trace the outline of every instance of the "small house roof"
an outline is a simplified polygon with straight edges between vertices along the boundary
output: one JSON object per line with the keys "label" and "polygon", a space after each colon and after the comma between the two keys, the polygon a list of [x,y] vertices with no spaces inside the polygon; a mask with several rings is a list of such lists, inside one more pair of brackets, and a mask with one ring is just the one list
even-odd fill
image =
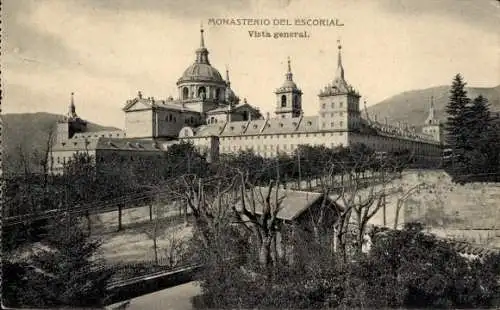
{"label": "small house roof", "polygon": [[[320,193],[292,190],[288,190],[281,187],[278,190],[278,200],[281,200],[279,207],[280,208],[277,214],[277,218],[288,221],[292,221],[296,219],[314,204],[324,197],[324,195]],[[246,207],[251,213],[255,205],[255,214],[262,215],[265,202],[269,189],[266,187],[255,187],[252,189],[247,191],[247,195],[246,200],[254,198],[255,204],[245,201]],[[276,188],[273,188],[271,194],[271,208],[276,208]],[[242,202],[240,199],[236,205],[237,211],[242,211]],[[341,210],[342,208],[328,197],[327,196],[328,201],[336,206]]]}

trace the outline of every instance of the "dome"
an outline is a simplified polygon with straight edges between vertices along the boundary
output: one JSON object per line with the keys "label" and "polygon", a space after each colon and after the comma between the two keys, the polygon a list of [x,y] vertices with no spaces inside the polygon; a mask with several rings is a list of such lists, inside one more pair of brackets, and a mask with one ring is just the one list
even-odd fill
{"label": "dome", "polygon": [[292,80],[285,80],[282,86],[280,87],[285,88],[297,88],[297,87],[296,83]]}
{"label": "dome", "polygon": [[184,81],[212,81],[225,83],[221,75],[218,70],[213,67],[209,64],[203,63],[198,63],[196,62],[187,68],[184,72],[182,76],[179,80],[179,82]]}

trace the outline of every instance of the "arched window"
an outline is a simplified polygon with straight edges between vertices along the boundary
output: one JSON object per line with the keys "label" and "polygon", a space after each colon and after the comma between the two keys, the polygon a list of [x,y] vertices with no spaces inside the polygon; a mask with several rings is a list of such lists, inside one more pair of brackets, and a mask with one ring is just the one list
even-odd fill
{"label": "arched window", "polygon": [[198,97],[201,98],[205,99],[206,97],[206,90],[204,86],[202,86],[198,88]]}
{"label": "arched window", "polygon": [[172,114],[169,114],[169,121],[172,121],[173,119],[173,118]]}
{"label": "arched window", "polygon": [[220,98],[220,90],[218,87],[215,91],[215,97],[218,101]]}
{"label": "arched window", "polygon": [[184,87],[182,91],[182,98],[184,99],[188,99],[189,95],[189,91],[187,87]]}
{"label": "arched window", "polygon": [[287,96],[283,95],[281,97],[281,107],[285,107],[287,106],[287,102],[286,97]]}

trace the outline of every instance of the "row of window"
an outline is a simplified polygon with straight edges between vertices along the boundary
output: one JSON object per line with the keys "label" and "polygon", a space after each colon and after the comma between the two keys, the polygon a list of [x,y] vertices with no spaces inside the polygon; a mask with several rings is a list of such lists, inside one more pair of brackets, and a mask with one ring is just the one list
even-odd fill
{"label": "row of window", "polygon": [[[221,142],[222,141],[227,140],[252,140],[269,139],[267,138],[272,139],[274,138],[279,139],[284,139],[288,138],[289,135],[291,139],[292,138],[296,137],[294,136],[301,137],[308,137],[311,135],[311,137],[323,136],[324,137],[328,135],[328,133],[322,132],[323,133],[318,133],[308,134],[310,133],[300,134],[288,134],[268,135],[264,135],[246,136],[224,137],[220,137]],[[330,132],[328,136],[334,136],[334,132]],[[338,132],[337,135],[342,136],[344,132]]]}
{"label": "row of window", "polygon": [[[166,115],[164,120],[167,122],[176,122],[176,116],[170,113]],[[194,124],[196,119],[195,118],[194,116],[192,116],[185,118],[184,121],[187,124]]]}
{"label": "row of window", "polygon": [[[331,104],[331,109],[334,109],[335,108],[335,104],[333,101]],[[339,108],[343,108],[343,102],[340,102],[339,104]],[[326,103],[323,103],[322,105],[322,109],[326,109]]]}
{"label": "row of window", "polygon": [[[334,112],[329,114],[331,116],[329,117],[334,117],[334,114],[338,113],[341,118],[342,116],[343,118],[344,114],[343,112]],[[328,116],[328,114],[329,113],[320,113],[321,117],[323,117],[323,118]]]}

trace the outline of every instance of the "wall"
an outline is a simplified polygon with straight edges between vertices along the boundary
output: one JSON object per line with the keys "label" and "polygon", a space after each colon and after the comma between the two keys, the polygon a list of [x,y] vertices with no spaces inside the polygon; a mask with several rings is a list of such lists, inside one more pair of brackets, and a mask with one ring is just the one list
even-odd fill
{"label": "wall", "polygon": [[74,154],[79,153],[83,153],[83,152],[87,153],[91,156],[95,157],[95,150],[86,150],[88,151],[80,150],[76,150],[70,149],[72,150],[61,150],[53,151],[51,161],[52,159],[52,169],[49,169],[55,174],[61,174],[63,173],[64,165],[74,157]]}
{"label": "wall", "polygon": [[125,113],[125,122],[126,134],[128,138],[134,138],[153,137],[153,114],[151,110],[140,110],[138,111],[132,111]]}
{"label": "wall", "polygon": [[252,149],[258,154],[265,157],[272,157],[276,155],[278,150],[281,152],[291,154],[300,144],[319,145],[324,145],[327,147],[333,147],[341,145],[347,146],[347,136],[346,132],[339,131],[335,132],[300,133],[287,133],[259,135],[231,136],[226,136],[220,137],[220,149],[221,153],[234,153],[240,150]]}

